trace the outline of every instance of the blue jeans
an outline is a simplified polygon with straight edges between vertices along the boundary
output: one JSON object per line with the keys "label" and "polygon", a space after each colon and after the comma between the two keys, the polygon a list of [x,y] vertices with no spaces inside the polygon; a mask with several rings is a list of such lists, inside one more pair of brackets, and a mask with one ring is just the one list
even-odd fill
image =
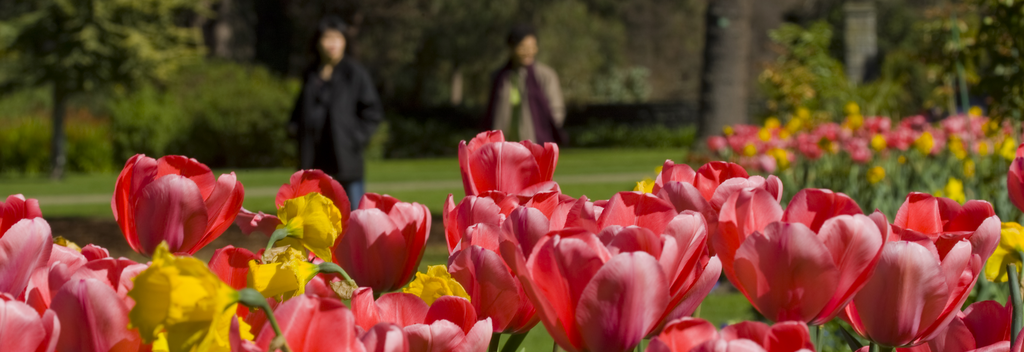
{"label": "blue jeans", "polygon": [[365,192],[365,186],[363,180],[354,181],[342,183],[342,187],[343,187],[350,201],[352,210],[356,210]]}

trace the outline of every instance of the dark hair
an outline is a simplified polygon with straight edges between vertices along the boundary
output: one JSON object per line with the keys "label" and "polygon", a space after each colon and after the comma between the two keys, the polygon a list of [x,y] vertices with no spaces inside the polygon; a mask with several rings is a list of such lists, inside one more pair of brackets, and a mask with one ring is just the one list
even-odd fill
{"label": "dark hair", "polygon": [[320,39],[327,30],[335,30],[340,32],[344,35],[348,26],[341,18],[335,15],[329,14],[321,18],[317,26],[315,34],[310,40],[308,49],[312,59],[311,65],[315,65],[320,62],[320,54],[319,47]]}
{"label": "dark hair", "polygon": [[535,29],[532,25],[523,23],[513,26],[509,31],[506,40],[508,46],[513,47],[517,45],[524,39],[528,36],[532,36],[537,37]]}

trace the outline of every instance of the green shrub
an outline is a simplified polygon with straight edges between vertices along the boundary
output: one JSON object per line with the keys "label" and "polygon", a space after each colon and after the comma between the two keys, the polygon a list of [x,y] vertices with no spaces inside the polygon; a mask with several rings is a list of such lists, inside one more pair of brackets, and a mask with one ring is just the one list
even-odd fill
{"label": "green shrub", "polygon": [[161,88],[149,86],[119,96],[110,106],[117,158],[124,159],[138,153],[160,156],[170,154],[183,154],[197,159],[212,167],[274,167],[295,165],[295,143],[287,137],[286,126],[299,86],[297,81],[278,78],[264,68],[217,61],[207,61],[185,66]]}
{"label": "green shrub", "polygon": [[670,127],[658,124],[636,126],[609,122],[595,122],[580,126],[575,126],[567,128],[570,146],[588,148],[595,147],[599,148],[618,147],[647,148],[676,148],[691,147],[696,137],[696,128],[692,126]]}
{"label": "green shrub", "polygon": [[[11,119],[0,127],[0,174],[18,174],[39,175],[49,170],[50,145],[52,132],[50,119],[42,116],[30,116],[19,119]],[[66,124],[67,170],[73,172],[105,172],[113,169],[112,153],[113,149],[110,137],[110,129],[106,122],[89,116],[84,110],[69,114]]]}

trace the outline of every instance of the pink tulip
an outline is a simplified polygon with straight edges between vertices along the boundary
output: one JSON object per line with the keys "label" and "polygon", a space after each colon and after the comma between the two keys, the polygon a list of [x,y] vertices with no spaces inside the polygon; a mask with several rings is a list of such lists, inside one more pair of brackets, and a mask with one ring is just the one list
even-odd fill
{"label": "pink tulip", "polygon": [[41,218],[23,219],[11,226],[0,240],[0,292],[5,292],[18,297],[23,293],[37,270],[46,271],[46,265],[50,257],[52,246],[52,239],[49,224]]}
{"label": "pink tulip", "polygon": [[982,352],[1011,351],[1011,326],[1012,310],[1008,301],[1004,306],[994,301],[983,301],[974,303],[962,312],[958,312],[948,326],[933,339],[924,344],[918,345],[914,347],[898,349],[899,352]]}
{"label": "pink tulip", "polygon": [[[351,311],[340,300],[309,295],[302,295],[290,299],[274,309],[274,314],[289,346],[293,352],[350,352],[367,351],[359,338],[359,334]],[[267,350],[276,333],[268,323],[256,335],[254,342],[263,351]]]}
{"label": "pink tulip", "polygon": [[151,255],[160,242],[166,241],[173,253],[193,254],[218,237],[232,224],[241,208],[245,190],[232,172],[216,178],[207,166],[195,160],[180,156],[167,156],[155,159],[139,154],[129,159],[118,178],[111,204],[114,217],[132,249],[143,255]]}
{"label": "pink tulip", "polygon": [[677,212],[688,210],[696,211],[703,215],[708,223],[709,234],[715,234],[718,230],[719,212],[728,198],[734,193],[742,189],[751,187],[764,189],[776,199],[776,203],[781,199],[782,191],[782,183],[776,176],[770,176],[766,179],[760,176],[749,176],[745,170],[737,164],[724,162],[711,162],[701,166],[696,173],[686,164],[675,164],[670,160],[666,160],[656,181],[653,193],[672,204]]}
{"label": "pink tulip", "polygon": [[[281,185],[275,197],[275,207],[280,208],[287,200],[304,196],[310,193],[316,192],[331,200],[341,213],[342,217],[342,224],[347,223],[351,212],[351,203],[342,186],[330,176],[320,170],[314,169],[310,170],[299,170],[290,177],[289,183]],[[243,208],[238,214],[234,221],[244,234],[248,235],[255,231],[260,231],[269,237],[281,223],[275,215],[265,214],[261,212],[254,213]]]}
{"label": "pink tulip", "polygon": [[53,352],[56,348],[61,331],[61,325],[54,311],[46,310],[40,315],[30,306],[14,299],[11,295],[0,293],[0,344],[5,350],[16,351]]}
{"label": "pink tulip", "polygon": [[[859,213],[859,208],[845,195],[826,190],[804,189],[797,194],[781,218],[794,222],[777,221],[736,232],[735,221],[725,221],[720,239],[711,242],[716,245],[716,252],[724,258],[734,258],[723,263],[727,277],[765,317],[773,321],[800,321],[815,324],[824,324],[836,316],[870,277],[879,258],[885,241],[877,221]],[[760,213],[777,213],[756,206],[723,208],[723,218],[744,218],[735,214],[747,212],[748,216]],[[761,190],[754,190],[751,199],[759,198],[771,209],[780,207]],[[727,205],[746,197],[748,189],[732,195]],[[883,217],[879,212],[872,217]],[[755,224],[764,220],[754,219]]]}
{"label": "pink tulip", "polygon": [[561,347],[569,351],[626,351],[636,346],[642,338],[658,328],[660,319],[669,303],[669,279],[656,259],[645,251],[627,252],[612,255],[594,234],[582,229],[568,229],[554,232],[540,239],[529,258],[525,256],[515,241],[502,241],[501,246],[502,256],[518,277],[547,330]]}
{"label": "pink tulip", "polygon": [[728,147],[728,143],[725,137],[719,136],[711,136],[707,141],[707,145],[710,150],[717,153],[721,153],[725,151]]}
{"label": "pink tulip", "polygon": [[539,192],[559,189],[557,183],[552,181],[558,158],[558,148],[556,144],[546,143],[542,146],[529,141],[515,142],[506,142],[501,131],[489,131],[480,133],[468,143],[461,141],[459,148],[459,161],[466,195],[477,195],[494,190],[512,194],[531,196]]}
{"label": "pink tulip", "polygon": [[637,226],[646,228],[657,234],[663,233],[667,225],[678,213],[671,203],[652,195],[638,192],[619,192],[612,197],[604,207],[598,222],[598,227],[602,229],[612,225],[625,226]]}
{"label": "pink tulip", "polygon": [[[449,259],[448,271],[466,290],[477,316],[490,318],[495,333],[526,333],[539,322],[534,306],[526,295],[519,280],[512,274],[499,253],[498,244],[502,236],[510,236],[507,232],[487,224],[476,224],[467,229],[467,235]],[[539,213],[537,209],[521,207],[513,212],[517,214],[529,210]]]}
{"label": "pink tulip", "polygon": [[6,202],[0,202],[0,239],[4,235],[9,228],[22,219],[29,219],[43,217],[38,202],[36,199],[27,199],[21,194],[7,196]]}
{"label": "pink tulip", "polygon": [[421,261],[430,230],[431,216],[427,207],[418,203],[405,203],[389,196],[382,196],[370,193],[363,197],[359,209],[353,212],[341,238],[336,243],[333,251],[336,262],[361,286],[370,287],[379,292],[386,292],[399,289],[411,280]]}
{"label": "pink tulip", "polygon": [[[982,270],[985,259],[991,255],[998,243],[1000,235],[1000,221],[995,215],[978,219],[974,215],[988,212],[969,209],[966,204],[961,210],[940,199],[932,199],[912,194],[900,209],[897,219],[910,227],[903,229],[894,224],[894,230],[883,250],[874,273],[845,309],[843,318],[849,322],[857,332],[878,343],[889,346],[912,346],[933,339],[955,318]],[[943,228],[925,219],[940,220],[947,217],[951,219],[945,224],[947,231],[932,237],[914,229]],[[971,208],[983,207],[987,202],[969,203]],[[939,211],[941,204],[946,217],[930,213]]]}
{"label": "pink tulip", "polygon": [[798,322],[783,322],[770,326],[760,322],[747,321],[725,327],[721,332],[717,332],[711,323],[701,319],[686,317],[670,323],[660,335],[652,339],[647,351],[654,352],[727,351],[734,352],[809,352],[814,350],[807,326]]}
{"label": "pink tulip", "polygon": [[128,329],[128,316],[129,308],[113,289],[106,283],[92,279],[68,281],[54,296],[51,307],[63,326],[57,344],[57,350],[64,352],[89,351],[104,352],[114,349],[129,351],[137,350],[143,342],[137,331]]}
{"label": "pink tulip", "polygon": [[[1017,150],[1016,155],[1009,168],[1007,176],[1007,189],[1010,199],[1015,206],[1023,211],[1024,211],[1024,144],[1021,144]],[[2,233],[2,228],[0,228],[0,233]]]}
{"label": "pink tulip", "polygon": [[244,248],[239,248],[229,245],[216,250],[209,261],[209,268],[213,272],[223,281],[236,290],[240,290],[247,287],[247,278],[249,270],[248,263],[252,260],[259,260],[259,256]]}
{"label": "pink tulip", "polygon": [[490,341],[492,330],[492,324],[489,318],[479,320],[471,303],[464,298],[451,296],[442,296],[429,306],[417,296],[405,293],[387,293],[374,300],[372,288],[361,288],[356,291],[351,302],[357,325],[368,331],[382,323],[393,324],[402,328],[409,343],[409,352],[467,352],[482,351],[486,349]]}

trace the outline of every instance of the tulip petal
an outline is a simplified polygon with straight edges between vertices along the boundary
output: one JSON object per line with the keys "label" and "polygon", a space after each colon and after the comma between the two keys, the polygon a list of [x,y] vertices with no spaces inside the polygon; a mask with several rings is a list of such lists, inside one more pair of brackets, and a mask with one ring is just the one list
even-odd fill
{"label": "tulip petal", "polygon": [[909,194],[906,200],[899,209],[894,219],[893,225],[912,230],[925,234],[936,234],[943,231],[943,221],[940,210],[939,202],[936,197],[929,194],[916,192]]}
{"label": "tulip petal", "polygon": [[661,320],[664,322],[691,316],[716,285],[721,276],[722,268],[721,262],[716,255],[710,259],[698,278],[688,290],[683,294],[681,298],[677,298],[679,304]]}
{"label": "tulip petal", "polygon": [[379,310],[381,321],[399,325],[403,327],[424,322],[429,314],[429,307],[423,300],[416,296],[411,294],[395,292],[382,295],[375,303]]}
{"label": "tulip petal", "polygon": [[808,327],[801,322],[781,322],[772,326],[763,340],[763,347],[768,351],[792,352],[803,351],[813,351],[815,347],[810,337]]}
{"label": "tulip petal", "polygon": [[[450,260],[449,273],[465,288],[478,315],[482,317],[488,317],[492,319],[494,332],[504,332],[519,315],[526,314],[531,315],[525,319],[531,319],[534,312],[532,304],[525,300],[526,307],[522,307],[524,302],[522,290],[497,253],[477,246],[470,246],[454,255]],[[521,329],[521,325],[512,328]]]}
{"label": "tulip petal", "polygon": [[873,272],[884,244],[884,240],[875,223],[865,215],[840,215],[827,220],[820,228],[819,237],[831,255],[838,268],[838,280],[833,297],[812,323],[823,324],[830,320],[852,299],[854,295],[866,282]]}
{"label": "tulip petal", "polygon": [[740,165],[733,163],[721,161],[713,161],[701,166],[697,171],[693,183],[695,187],[699,190],[706,200],[710,201],[714,194],[714,192],[722,182],[734,177],[746,178],[750,176],[747,173]]}
{"label": "tulip petal", "polygon": [[223,281],[236,290],[240,290],[246,287],[249,268],[248,263],[252,260],[258,260],[259,256],[244,248],[239,248],[229,245],[215,251],[212,256],[209,262],[209,268],[214,273]]}
{"label": "tulip petal", "polygon": [[5,292],[18,296],[26,289],[33,274],[37,269],[45,266],[50,256],[52,249],[52,239],[49,224],[41,218],[20,220],[12,226],[0,240],[0,292]]}
{"label": "tulip petal", "polygon": [[[358,338],[355,322],[353,315],[340,300],[309,295],[300,295],[282,303],[274,312],[280,327],[291,350],[295,352],[327,352],[331,351],[346,352],[354,352],[365,351],[364,347]],[[263,350],[267,349],[275,335],[273,329],[264,328],[255,339],[256,344]]]}
{"label": "tulip petal", "polygon": [[655,185],[651,193],[657,194],[668,182],[679,182],[692,184],[697,173],[687,164],[675,164],[671,159],[665,161],[660,172],[655,181]]}
{"label": "tulip petal", "polygon": [[149,184],[139,192],[136,208],[136,221],[135,226],[140,248],[132,248],[144,255],[150,255],[162,241],[167,241],[171,251],[175,253],[186,253],[201,240],[205,233],[208,220],[205,206],[200,190],[195,183],[182,176],[174,175],[166,175]]}
{"label": "tulip petal", "polygon": [[280,219],[273,215],[266,214],[261,211],[254,213],[243,208],[241,208],[235,220],[235,225],[246,235],[250,235],[257,230],[267,236],[271,235],[281,223]]}
{"label": "tulip petal", "polygon": [[677,213],[674,207],[666,201],[649,194],[644,194],[636,192],[619,192],[611,198],[598,219],[599,228],[603,228],[613,225],[619,225],[624,227],[633,225],[646,228],[657,234],[661,234],[667,225]]}
{"label": "tulip petal", "polygon": [[734,267],[736,278],[735,284],[747,297],[750,302],[767,318],[773,321],[810,321],[819,314],[831,298],[836,289],[839,271],[824,244],[804,224],[772,223],[766,227],[764,233],[756,233],[747,238],[737,251]]}
{"label": "tulip petal", "polygon": [[405,352],[409,351],[409,345],[402,328],[394,324],[382,323],[374,326],[363,334],[360,338],[360,340],[368,352]]}
{"label": "tulip petal", "polygon": [[826,189],[803,189],[794,196],[788,205],[782,217],[782,221],[792,223],[798,222],[805,225],[815,232],[819,232],[819,230],[826,220],[841,215],[848,215],[863,214],[859,206],[853,200],[843,193],[839,193]]}
{"label": "tulip petal", "polygon": [[539,166],[531,151],[521,144],[512,142],[500,142],[483,145],[469,156],[468,162],[470,178],[475,185],[477,192],[497,190],[509,193],[517,193],[533,185],[546,180],[541,179]]}
{"label": "tulip petal", "polygon": [[1007,176],[1007,189],[1010,200],[1018,209],[1024,209],[1024,158],[1019,156],[1014,159],[1009,168]]}
{"label": "tulip petal", "polygon": [[685,317],[678,320],[674,320],[667,325],[661,334],[656,337],[652,340],[649,348],[655,352],[684,351],[688,351],[705,341],[717,339],[719,335],[714,326],[710,322],[697,318]]}
{"label": "tulip petal", "polygon": [[115,191],[111,201],[111,207],[114,218],[117,222],[130,247],[138,252],[140,247],[135,229],[135,204],[136,192],[156,179],[157,161],[142,154],[137,154],[128,160],[118,177],[115,186]]}
{"label": "tulip petal", "polygon": [[634,348],[657,324],[668,302],[666,278],[655,258],[644,252],[618,254],[612,257],[592,278],[581,295],[576,312],[576,318],[585,346],[592,351],[623,351]]}
{"label": "tulip petal", "polygon": [[20,351],[53,352],[56,346],[56,339],[60,332],[60,325],[52,311],[46,311],[42,317],[31,307],[24,303],[7,298],[0,295],[0,344],[5,350]]}
{"label": "tulip petal", "polygon": [[0,202],[0,238],[13,225],[22,219],[30,219],[42,216],[37,199],[25,199],[23,195],[19,194],[7,196],[6,202]]}
{"label": "tulip petal", "polygon": [[915,242],[898,241],[886,243],[874,274],[856,296],[851,304],[858,314],[857,319],[862,327],[861,333],[879,343],[891,346],[899,346],[911,343],[926,326],[920,326],[923,321],[933,322],[939,317],[949,297],[949,290],[942,272],[936,260],[936,254],[924,246]]}
{"label": "tulip petal", "polygon": [[735,253],[748,236],[757,231],[762,231],[768,224],[781,219],[783,212],[781,207],[769,193],[762,189],[743,189],[733,194],[723,206],[719,217],[717,233],[712,234],[709,241],[714,250],[715,254],[719,256],[723,264],[723,269],[728,277],[733,278],[733,265]]}
{"label": "tulip petal", "polygon": [[233,223],[241,209],[244,196],[244,188],[233,172],[227,174],[223,174],[218,178],[212,193],[206,199],[205,204],[207,211],[208,223],[206,232],[202,239],[189,250],[190,253],[194,253],[214,240],[224,233],[228,228]]}
{"label": "tulip petal", "polygon": [[213,174],[209,168],[195,159],[179,155],[169,155],[157,159],[157,166],[155,178],[158,179],[166,175],[179,175],[192,181],[198,188],[201,195],[204,200],[209,198],[214,191],[216,181]]}
{"label": "tulip petal", "polygon": [[551,225],[548,219],[540,210],[533,208],[520,206],[511,212],[509,217],[505,222],[520,245],[525,253],[531,253],[535,244],[551,230]]}
{"label": "tulip petal", "polygon": [[64,285],[53,298],[51,308],[64,327],[57,342],[57,350],[71,352],[81,351],[106,352],[117,346],[129,350],[137,349],[142,342],[137,332],[128,330],[128,308],[109,285],[97,280],[89,279],[85,280],[72,280]]}
{"label": "tulip petal", "polygon": [[416,324],[403,328],[409,343],[409,352],[442,352],[455,351],[461,344],[465,338],[465,334],[460,326],[446,320],[442,320],[429,324]]}
{"label": "tulip petal", "polygon": [[407,282],[398,282],[406,263],[393,260],[393,258],[405,258],[407,253],[406,242],[405,238],[388,215],[378,209],[360,209],[352,212],[345,235],[338,241],[333,251],[335,260],[356,282],[360,286],[371,287],[378,292],[388,292],[404,286]]}
{"label": "tulip petal", "polygon": [[956,319],[961,319],[966,327],[969,329],[978,346],[986,346],[1010,340],[1012,311],[1008,301],[1004,306],[995,301],[983,301],[972,304],[963,311],[964,316]]}

